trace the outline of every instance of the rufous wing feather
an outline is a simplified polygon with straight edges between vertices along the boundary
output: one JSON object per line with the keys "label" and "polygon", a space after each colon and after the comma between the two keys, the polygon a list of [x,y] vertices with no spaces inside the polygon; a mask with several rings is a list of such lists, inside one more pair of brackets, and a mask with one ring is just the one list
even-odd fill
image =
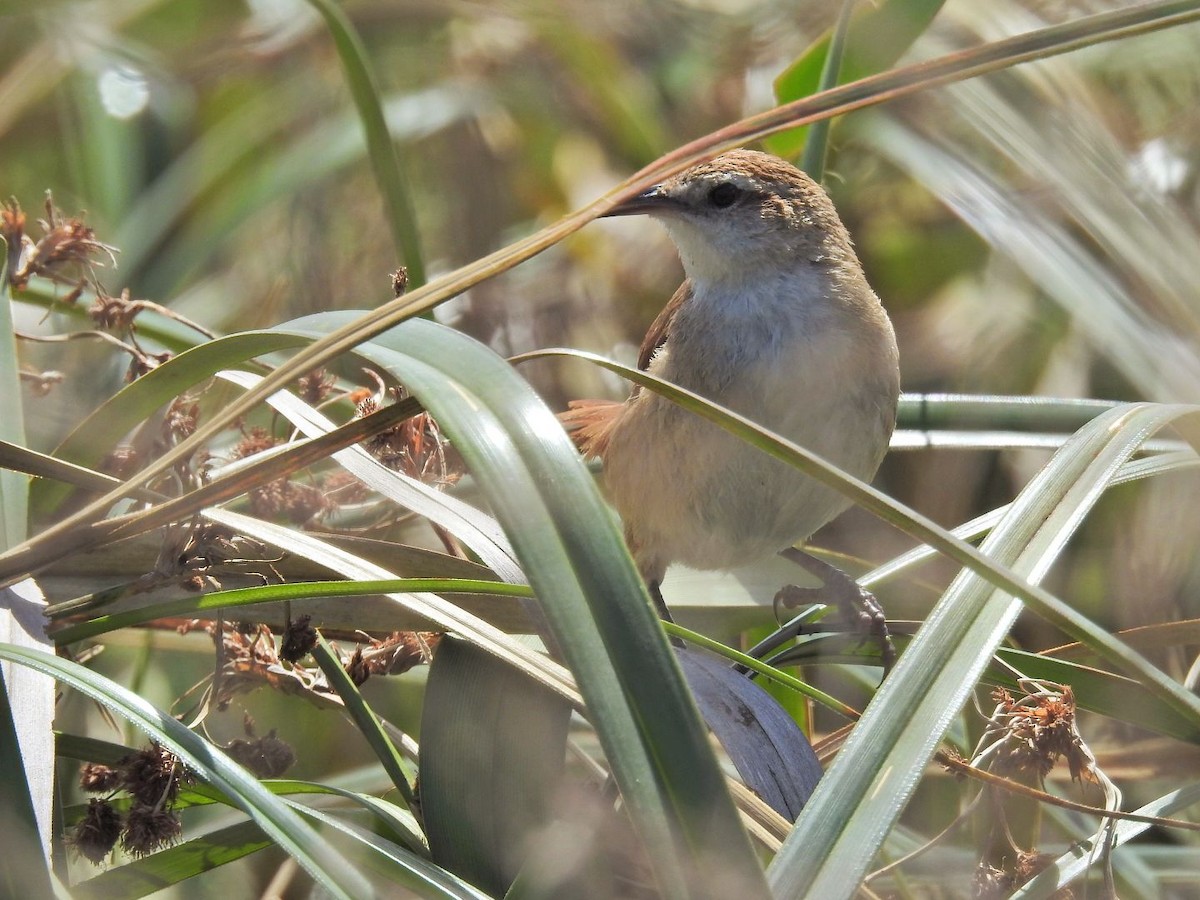
{"label": "rufous wing feather", "polygon": [[576,400],[570,402],[568,410],[558,414],[559,419],[573,441],[585,457],[594,457],[603,458],[608,445],[613,428],[618,420],[624,407],[624,402],[606,400]]}
{"label": "rufous wing feather", "polygon": [[655,355],[669,337],[671,323],[677,311],[692,295],[692,285],[690,280],[685,279],[667,304],[654,320],[644,338],[639,351],[638,366],[639,370],[647,370]]}
{"label": "rufous wing feather", "polygon": [[[557,416],[584,457],[604,458],[613,430],[627,403],[607,400],[577,400],[569,402],[569,409]],[[690,280],[685,280],[668,303],[655,319],[644,339],[639,352],[638,369],[647,370],[656,353],[668,339],[671,322],[676,312],[692,295],[692,286]],[[634,397],[638,390],[635,386]]]}

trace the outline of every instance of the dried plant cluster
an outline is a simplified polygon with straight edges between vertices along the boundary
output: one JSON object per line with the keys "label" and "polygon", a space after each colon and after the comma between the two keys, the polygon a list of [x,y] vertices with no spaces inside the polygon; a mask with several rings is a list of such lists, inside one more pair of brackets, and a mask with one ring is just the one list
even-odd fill
{"label": "dried plant cluster", "polygon": [[[181,836],[182,826],[172,806],[179,792],[182,768],[175,755],[154,741],[146,748],[123,758],[114,766],[86,763],[80,770],[80,787],[88,793],[106,795],[90,800],[85,814],[72,833],[72,845],[79,854],[93,863],[99,863],[107,857],[119,840],[124,851],[135,857],[148,855],[174,843]],[[128,804],[122,812],[112,802],[118,793],[128,795]]]}
{"label": "dried plant cluster", "polygon": [[[117,298],[106,292],[97,270],[116,259],[117,249],[100,241],[82,218],[63,215],[47,196],[41,239],[26,234],[26,217],[14,199],[0,213],[0,234],[12,249],[7,288],[18,295],[37,276],[71,289],[55,302],[70,307],[87,292],[95,297],[89,313],[97,331],[65,333],[64,338],[99,337],[131,355],[126,381],[133,382],[174,356],[169,352],[147,352],[137,343],[137,318],[147,311],[183,322],[208,339],[214,334],[149,300],[132,300],[127,288]],[[176,843],[183,827],[171,804],[178,792],[178,765],[171,753],[154,742],[149,749],[121,760],[116,766],[84,765],[80,783],[84,791],[108,795],[91,801],[72,833],[71,844],[84,859],[100,864],[116,845],[136,858]],[[184,635],[198,628],[210,634],[217,648],[217,664],[187,718],[196,725],[214,710],[225,711],[236,696],[265,687],[327,706],[337,696],[317,667],[301,664],[318,641],[306,614],[289,623],[278,637],[265,624],[159,620]],[[129,584],[125,592],[134,596],[176,587],[195,594],[222,590],[222,578],[245,575],[264,584],[285,582],[276,565],[284,560],[261,541],[194,516],[165,526],[154,566]],[[334,467],[307,477],[295,472],[251,486],[246,493],[250,512],[260,519],[311,528],[351,505],[370,510],[344,530],[363,533],[384,530],[398,515],[349,473]],[[461,463],[431,416],[421,411],[370,436],[362,446],[385,467],[443,490],[461,476]],[[205,413],[209,387],[201,386],[175,398],[163,412],[156,432],[143,429],[108,455],[100,469],[117,478],[132,478],[141,467],[194,434]],[[398,675],[431,660],[439,633],[399,631],[384,635],[350,634],[352,648],[337,652],[353,684],[360,686],[373,675]],[[200,451],[151,486],[165,496],[178,496],[207,484],[214,469],[226,461],[248,460],[286,445],[291,438],[276,435],[278,426],[242,424],[228,449]],[[408,396],[402,386],[390,386],[372,370],[363,370],[375,388],[346,388],[333,373],[319,368],[297,380],[296,394],[314,409],[342,404],[360,419]],[[295,760],[295,751],[272,731],[258,739],[248,719],[246,739],[235,739],[222,749],[261,778],[278,778]],[[402,269],[393,275],[394,290],[402,294],[405,281]],[[131,803],[114,805],[116,794],[131,794]],[[49,339],[17,334],[18,339],[45,341]],[[39,383],[46,387],[52,380],[43,372]]]}

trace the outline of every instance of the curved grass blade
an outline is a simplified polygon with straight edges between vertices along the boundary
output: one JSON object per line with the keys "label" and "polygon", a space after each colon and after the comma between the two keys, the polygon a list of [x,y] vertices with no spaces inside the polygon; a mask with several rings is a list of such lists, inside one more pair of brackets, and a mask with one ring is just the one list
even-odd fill
{"label": "curved grass blade", "polygon": [[[702,894],[732,884],[752,895],[761,893],[761,873],[736,815],[688,691],[610,513],[557,420],[507,364],[486,347],[451,330],[416,319],[357,350],[410,388],[455,440],[512,541],[561,650],[578,678],[590,713],[642,839],[659,849],[650,855],[656,866],[671,866],[682,862],[665,822],[679,829],[688,845],[688,864],[705,863],[689,880]],[[308,320],[302,319],[288,327],[302,329]]]}
{"label": "curved grass blade", "polygon": [[[1141,479],[1200,467],[1200,460],[1195,452],[1190,450],[1158,454],[1151,457],[1132,460],[1124,464],[1112,479],[1111,486],[1117,486]],[[870,588],[894,578],[938,556],[938,551],[929,545],[921,545],[896,557],[861,576],[858,580],[865,587]],[[1009,507],[1004,505],[981,515],[953,529],[951,533],[961,540],[972,541],[985,535],[1000,519]]]}
{"label": "curved grass blade", "polygon": [[[1044,900],[1061,895],[1061,890],[1095,865],[1098,857],[1097,849],[1091,840],[1077,843],[1010,896],[1015,900]],[[1200,802],[1200,785],[1194,784],[1171,792],[1136,809],[1137,814],[1152,816],[1173,816]],[[1152,827],[1150,823],[1123,820],[1113,823],[1113,844],[1119,848]]]}
{"label": "curved grass blade", "polygon": [[135,609],[100,615],[82,622],[76,622],[53,629],[51,635],[59,646],[158,619],[184,616],[197,617],[220,610],[235,610],[260,604],[339,597],[370,596],[381,594],[453,594],[462,593],[524,598],[533,598],[533,592],[528,586],[495,581],[448,578],[398,578],[347,581],[293,582],[219,591],[150,603]]}
{"label": "curved grass blade", "polygon": [[383,196],[385,215],[400,257],[407,268],[409,284],[415,288],[425,284],[425,272],[413,204],[383,112],[378,85],[369,67],[366,50],[342,6],[332,0],[307,0],[322,16],[332,37],[365,133],[369,157],[376,182]]}
{"label": "curved grass blade", "polygon": [[[850,897],[909,797],[925,765],[1022,607],[1006,590],[998,590],[973,572],[962,572],[932,612],[858,723],[767,873],[775,890],[790,896]],[[1164,411],[1145,407],[1106,413],[1082,429],[1020,493],[1009,511],[982,546],[985,551],[1005,561],[1034,583],[1039,581],[1121,463],[1133,452]]]}
{"label": "curved grass blade", "polygon": [[231,798],[275,842],[300,863],[313,878],[334,896],[350,899],[371,896],[371,888],[358,872],[345,861],[338,852],[267,791],[256,779],[212,745],[137,695],[77,664],[40,651],[0,643],[0,658],[34,669],[74,688],[130,722],[175,752],[192,771]]}
{"label": "curved grass blade", "polygon": [[164,889],[250,855],[273,845],[272,841],[255,822],[246,821],[212,831],[169,848],[109,869],[71,886],[73,900],[114,900],[118,898],[138,898]]}
{"label": "curved grass blade", "polygon": [[[44,479],[55,480],[71,486],[97,492],[108,491],[123,484],[120,479],[86,467],[63,461],[53,457],[0,439],[0,467]],[[140,487],[132,496],[150,502],[166,500],[166,495]]]}
{"label": "curved grass blade", "polygon": [[380,761],[385,771],[409,808],[414,808],[414,794],[399,751],[381,726],[378,718],[368,705],[325,639],[318,632],[317,643],[310,652],[325,675],[328,683],[340,696],[347,712]]}
{"label": "curved grass blade", "polygon": [[322,810],[305,806],[294,801],[287,801],[296,812],[320,822],[328,828],[338,832],[346,842],[353,841],[369,851],[362,856],[363,861],[388,879],[390,885],[406,888],[422,898],[444,898],[448,900],[491,900],[488,895],[449,872],[396,844],[363,828]]}
{"label": "curved grass blade", "polygon": [[[0,237],[0,440],[22,447],[26,445],[21,394],[20,366],[17,358],[16,341],[12,316],[12,304],[8,278],[9,247],[4,239]],[[27,529],[29,493],[29,477],[8,469],[0,469],[0,551],[16,546],[26,537]]]}
{"label": "curved grass blade", "polygon": [[[839,82],[843,66],[843,59],[850,22],[850,16],[855,4],[854,0],[842,0],[838,16],[824,52],[818,85],[814,93],[831,89]],[[825,118],[813,123],[809,128],[800,165],[801,169],[819,184],[823,181],[832,118]]]}
{"label": "curved grass blade", "polygon": [[0,755],[0,805],[6,812],[5,851],[0,862],[0,889],[6,896],[53,896],[50,881],[50,870],[43,851],[41,833],[30,782],[20,748],[15,717],[4,667],[0,667],[0,745],[8,749]]}

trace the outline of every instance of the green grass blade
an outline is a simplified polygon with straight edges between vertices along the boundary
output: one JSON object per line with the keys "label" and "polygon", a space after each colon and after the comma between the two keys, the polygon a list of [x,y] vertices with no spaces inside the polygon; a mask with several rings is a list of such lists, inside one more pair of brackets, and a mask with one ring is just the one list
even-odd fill
{"label": "green grass blade", "polygon": [[335,897],[360,898],[372,895],[371,887],[345,859],[241,767],[207,741],[192,732],[169,715],[123,687],[77,664],[40,651],[0,643],[0,658],[35,669],[73,688],[129,721],[177,754],[191,770],[235,801],[268,836],[298,861],[312,877]]}
{"label": "green grass blade", "polygon": [[[837,70],[842,81],[857,80],[891,67],[927,28],[945,0],[885,0],[869,6],[865,4],[850,20],[847,30],[845,50]],[[787,103],[811,96],[834,86],[839,78],[826,79],[827,61],[836,57],[834,49],[841,18],[832,33],[819,39],[774,80],[775,97],[779,103]],[[804,169],[810,173],[808,156],[811,136],[819,126],[815,123],[772,135],[765,143],[770,151],[778,155],[792,158],[804,148],[805,158]]]}
{"label": "green grass blade", "polygon": [[[150,603],[129,610],[98,615],[90,619],[53,629],[51,636],[60,645],[98,636],[120,628],[136,626],[156,619],[182,616],[201,617],[223,609],[234,610],[266,603],[293,602],[325,598],[367,596],[398,593],[475,594],[532,599],[533,594],[529,586],[475,579],[437,578],[397,578],[367,580],[308,582],[292,582],[212,592]],[[60,612],[76,614],[95,611],[76,607],[63,607]]]}
{"label": "green grass blade", "polygon": [[[826,47],[818,84],[814,93],[830,89],[838,84],[843,67],[845,47],[850,23],[850,15],[855,5],[854,0],[842,0],[838,16]],[[799,167],[818,183],[823,182],[832,117],[813,123],[809,129]]]}
{"label": "green grass blade", "polygon": [[52,897],[49,868],[44,856],[40,831],[25,765],[22,756],[4,667],[0,667],[0,747],[4,748],[0,755],[0,808],[5,811],[5,850],[0,859],[0,892],[9,897],[34,896]]}
{"label": "green grass blade", "polygon": [[489,895],[423,858],[384,838],[328,812],[289,802],[296,811],[319,822],[340,834],[344,843],[355,842],[370,851],[363,856],[364,862],[386,877],[390,886],[406,888],[422,898],[442,900],[489,900]]}
{"label": "green grass blade", "polygon": [[900,398],[897,411],[897,428],[929,431],[983,428],[991,430],[1011,430],[1073,433],[1100,414],[1119,405],[1117,401],[1048,397],[959,394],[942,393],[903,393]]}
{"label": "green grass blade", "polygon": [[347,712],[380,761],[385,771],[409,808],[414,806],[413,790],[408,778],[401,755],[380,724],[379,720],[365,700],[323,636],[318,634],[317,644],[310,651],[324,674],[329,684],[341,697]]}
{"label": "green grass blade", "polygon": [[[26,444],[21,396],[22,390],[12,314],[13,310],[7,274],[8,244],[0,238],[0,439],[21,447]],[[28,519],[29,479],[26,475],[7,469],[0,469],[0,551],[13,547],[25,539]]]}
{"label": "green grass blade", "polygon": [[[788,896],[850,897],[914,789],[917,778],[1022,607],[1020,603],[973,573],[963,572],[951,586],[913,640],[859,722],[768,870],[773,889]],[[1016,571],[1036,584],[1105,487],[1109,476],[1136,448],[1159,411],[1144,408],[1129,412],[1114,409],[1085,426],[1023,490],[981,549],[1011,564]]]}
{"label": "green grass blade", "polygon": [[397,247],[398,255],[407,268],[410,287],[419,287],[425,283],[425,271],[415,213],[410,195],[384,115],[378,86],[369,66],[365,47],[340,3],[330,0],[306,0],[321,14],[334,41],[366,138],[369,157],[376,182],[383,196],[385,216]]}
{"label": "green grass blade", "polygon": [[555,827],[556,800],[561,794],[571,709],[566,703],[480,649],[447,635],[439,645],[429,673],[422,707],[420,772],[421,806],[432,859],[495,895],[507,892],[539,838]]}
{"label": "green grass blade", "polygon": [[[1090,870],[1095,865],[1097,851],[1092,840],[1087,840],[1074,845],[1065,853],[1053,861],[1035,877],[1010,895],[1013,900],[1044,900],[1061,895],[1061,889]],[[1194,784],[1173,791],[1136,809],[1137,814],[1164,817],[1175,816],[1200,802],[1200,785]],[[1114,847],[1123,846],[1152,827],[1149,823],[1121,820],[1114,823]],[[1194,848],[1189,847],[1187,853],[1195,854]]]}
{"label": "green grass blade", "polygon": [[111,900],[142,897],[248,856],[274,844],[256,822],[248,821],[210,831],[204,835],[142,858],[112,868],[72,886],[72,895],[75,900]]}
{"label": "green grass blade", "polygon": [[[407,385],[453,438],[513,542],[556,639],[576,675],[635,823],[643,815],[641,835],[672,857],[664,821],[673,821],[689,846],[688,857],[725,870],[721,875],[706,867],[709,891],[726,878],[751,893],[762,880],[688,691],[610,513],[555,417],[500,357],[463,335],[425,322],[412,321],[358,350]],[[327,313],[321,324],[334,325]],[[289,326],[303,329],[305,319]]]}

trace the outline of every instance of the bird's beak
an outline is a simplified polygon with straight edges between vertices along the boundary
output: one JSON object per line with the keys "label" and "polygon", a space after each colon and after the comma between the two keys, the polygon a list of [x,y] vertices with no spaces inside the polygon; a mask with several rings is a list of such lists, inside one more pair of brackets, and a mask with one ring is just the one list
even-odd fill
{"label": "bird's beak", "polygon": [[656,186],[643,193],[620,203],[607,212],[602,214],[602,217],[609,217],[650,214],[670,208],[674,203],[673,199],[663,191],[661,186]]}

